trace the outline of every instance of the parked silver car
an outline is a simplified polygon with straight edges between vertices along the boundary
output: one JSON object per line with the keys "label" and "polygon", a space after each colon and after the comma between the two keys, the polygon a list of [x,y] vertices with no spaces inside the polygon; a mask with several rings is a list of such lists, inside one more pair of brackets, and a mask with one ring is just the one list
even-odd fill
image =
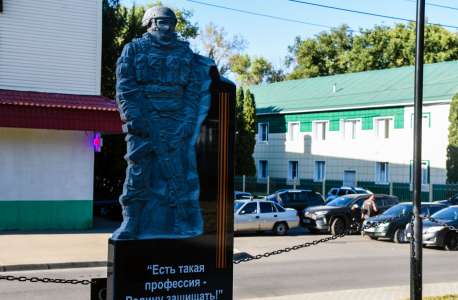
{"label": "parked silver car", "polygon": [[275,235],[285,235],[289,229],[299,226],[299,216],[297,211],[291,208],[284,208],[277,204],[271,201],[259,200],[236,200],[234,206],[234,231],[255,231],[258,233],[263,233],[272,229]]}

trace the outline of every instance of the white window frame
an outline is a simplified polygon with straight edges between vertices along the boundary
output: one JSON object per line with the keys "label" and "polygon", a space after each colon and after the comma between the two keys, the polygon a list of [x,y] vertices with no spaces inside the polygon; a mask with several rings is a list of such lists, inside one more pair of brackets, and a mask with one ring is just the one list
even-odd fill
{"label": "white window frame", "polygon": [[[423,167],[422,170],[422,175],[421,186],[429,186],[428,176],[428,172],[430,172],[430,162],[427,160],[422,160],[422,165],[426,165],[426,174],[424,179],[423,174]],[[413,185],[413,161],[411,161],[410,169],[411,167],[410,174],[410,184]]]}
{"label": "white window frame", "polygon": [[[288,141],[293,142],[299,141],[300,135],[300,122],[296,122],[298,121],[294,122],[288,122]],[[292,137],[291,125],[294,125],[292,124],[297,124],[298,126],[298,131],[296,132],[294,140]]]}
{"label": "white window frame", "polygon": [[[312,136],[314,141],[324,141],[328,140],[329,134],[329,120],[319,120],[315,121],[312,121]],[[324,134],[325,135],[325,139],[317,139],[317,127],[316,127],[318,123],[326,123]]]}
{"label": "white window frame", "polygon": [[[258,123],[258,142],[261,143],[268,143],[269,139],[269,123]],[[262,126],[265,125],[266,125],[267,129],[266,136],[266,140],[263,140],[262,137]]]}
{"label": "white window frame", "polygon": [[[322,182],[326,177],[326,160],[315,160],[314,163],[314,182]],[[324,171],[322,171],[322,178],[318,178],[318,169],[317,167],[319,162],[325,163],[324,164]]]}
{"label": "white window frame", "polygon": [[[422,130],[424,129],[431,128],[431,113],[429,112],[423,112],[422,115],[422,119],[426,117],[426,118],[428,121],[428,127],[422,126]],[[413,129],[414,123],[414,113],[411,113],[411,129]]]}
{"label": "white window frame", "polygon": [[[373,119],[373,123],[374,135],[375,139],[378,139],[383,140],[388,139],[386,140],[392,139],[392,136],[394,128],[394,116],[388,116],[384,117],[374,117]],[[389,125],[389,131],[388,138],[380,138],[379,135],[379,120],[386,120],[386,119],[390,120]]]}
{"label": "white window frame", "polygon": [[[268,179],[266,178],[270,175],[268,175],[268,169],[269,167],[268,160],[264,159],[260,159],[259,161],[258,159],[258,178],[261,179]],[[266,176],[264,177],[262,177],[262,171],[261,164],[262,162],[266,162]]]}
{"label": "white window frame", "polygon": [[[375,175],[374,180],[375,184],[384,185],[388,185],[390,182],[390,163],[385,161],[380,161],[382,162],[375,162]],[[378,171],[377,165],[381,165],[382,164],[388,164],[388,172],[386,172],[386,176],[385,177],[386,181],[381,181],[380,178],[377,173]]]}
{"label": "white window frame", "polygon": [[299,179],[299,161],[297,160],[291,160],[289,161],[288,162],[288,180],[294,180],[294,178],[292,172],[292,163],[297,163],[296,178],[296,180]]}
{"label": "white window frame", "polygon": [[[359,138],[361,130],[362,130],[362,118],[355,118],[353,119],[341,119],[340,122],[340,126],[341,138],[344,140],[355,140]],[[356,125],[355,132],[355,138],[346,138],[345,131],[345,123],[348,122],[356,122],[355,127]]]}
{"label": "white window frame", "polygon": [[344,169],[342,175],[342,183],[345,187],[344,180],[345,182],[345,173],[346,171],[355,172],[355,181],[357,184],[357,179],[358,179],[357,175],[357,171],[353,169]]}

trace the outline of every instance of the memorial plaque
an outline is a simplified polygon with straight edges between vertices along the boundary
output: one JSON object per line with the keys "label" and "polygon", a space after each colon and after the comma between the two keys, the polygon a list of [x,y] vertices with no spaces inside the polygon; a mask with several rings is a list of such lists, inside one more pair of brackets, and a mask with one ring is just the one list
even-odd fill
{"label": "memorial plaque", "polygon": [[107,295],[108,300],[173,299],[232,299],[233,218],[235,123],[235,84],[219,76],[214,61],[192,52],[187,42],[179,41],[175,32],[177,18],[171,9],[159,5],[147,10],[142,21],[148,32],[125,46],[117,65],[117,101],[122,120],[126,122],[122,129],[126,132],[127,152],[125,158],[128,163],[123,192],[119,199],[123,207],[123,222],[109,241]]}

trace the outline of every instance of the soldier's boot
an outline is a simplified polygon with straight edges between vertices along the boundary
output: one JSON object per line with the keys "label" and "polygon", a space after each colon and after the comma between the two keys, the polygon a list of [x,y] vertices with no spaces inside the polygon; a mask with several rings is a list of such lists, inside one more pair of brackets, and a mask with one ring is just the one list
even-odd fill
{"label": "soldier's boot", "polygon": [[130,239],[134,238],[136,234],[138,229],[139,219],[140,214],[142,205],[135,203],[127,206],[123,207],[123,221],[120,227],[113,234],[113,238],[118,239]]}

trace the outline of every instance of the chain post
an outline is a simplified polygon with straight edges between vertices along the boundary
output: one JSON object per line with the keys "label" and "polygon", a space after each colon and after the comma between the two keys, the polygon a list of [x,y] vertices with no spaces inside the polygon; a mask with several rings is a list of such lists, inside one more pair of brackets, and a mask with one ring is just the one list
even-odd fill
{"label": "chain post", "polygon": [[394,181],[390,180],[390,196],[393,196],[393,182]]}
{"label": "chain post", "polygon": [[429,202],[433,202],[433,185],[431,181],[429,184]]}
{"label": "chain post", "polygon": [[325,176],[324,178],[323,176],[322,185],[322,195],[325,200],[326,194],[325,189],[326,185],[325,181],[326,182]]}
{"label": "chain post", "polygon": [[243,192],[245,192],[245,181],[246,183],[245,178],[247,176],[243,175]]}
{"label": "chain post", "polygon": [[425,0],[417,0],[416,33],[415,66],[415,86],[414,109],[414,132],[413,175],[413,207],[414,221],[412,225],[411,254],[412,252],[411,265],[410,296],[411,300],[422,300],[422,232],[421,203],[421,195],[422,139],[422,113],[423,91],[423,75],[424,53],[424,34],[425,12]]}

